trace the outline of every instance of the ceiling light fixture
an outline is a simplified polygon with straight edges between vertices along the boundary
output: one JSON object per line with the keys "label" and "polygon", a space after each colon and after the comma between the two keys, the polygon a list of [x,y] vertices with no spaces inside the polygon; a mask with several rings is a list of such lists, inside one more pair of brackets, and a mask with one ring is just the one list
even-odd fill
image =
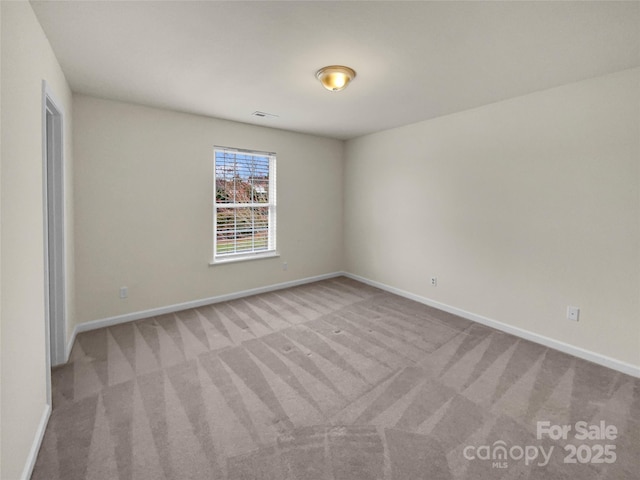
{"label": "ceiling light fixture", "polygon": [[333,65],[331,66],[327,66],[322,68],[316,72],[316,77],[328,91],[339,91],[344,89],[356,76],[356,72],[352,69],[345,66]]}

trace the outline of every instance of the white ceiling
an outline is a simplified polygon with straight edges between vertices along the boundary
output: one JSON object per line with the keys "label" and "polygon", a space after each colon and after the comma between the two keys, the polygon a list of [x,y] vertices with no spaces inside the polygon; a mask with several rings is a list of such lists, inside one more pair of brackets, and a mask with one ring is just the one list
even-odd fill
{"label": "white ceiling", "polygon": [[[640,2],[476,2],[244,1],[173,2],[161,1],[127,2],[31,1],[35,11],[74,92],[244,122],[345,139],[456,112],[524,94],[640,65]],[[324,90],[314,76],[317,69],[330,64],[345,64],[357,70],[357,77],[345,91],[334,93]],[[250,115],[257,110],[275,114],[280,117],[262,120]]]}

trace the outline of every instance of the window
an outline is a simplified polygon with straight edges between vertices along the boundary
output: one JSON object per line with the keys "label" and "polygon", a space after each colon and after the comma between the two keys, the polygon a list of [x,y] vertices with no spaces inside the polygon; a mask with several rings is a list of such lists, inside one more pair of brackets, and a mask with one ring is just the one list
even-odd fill
{"label": "window", "polygon": [[215,196],[214,201],[214,263],[276,255],[276,196],[275,179],[276,159],[275,154],[220,147],[214,147]]}

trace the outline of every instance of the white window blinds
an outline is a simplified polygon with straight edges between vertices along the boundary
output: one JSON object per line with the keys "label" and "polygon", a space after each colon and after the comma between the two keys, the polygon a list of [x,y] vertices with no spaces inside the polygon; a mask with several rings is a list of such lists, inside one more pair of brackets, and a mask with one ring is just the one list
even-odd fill
{"label": "white window blinds", "polygon": [[214,207],[214,260],[225,260],[241,257],[253,256],[276,252],[276,223],[275,154],[216,147],[214,153],[215,190]]}

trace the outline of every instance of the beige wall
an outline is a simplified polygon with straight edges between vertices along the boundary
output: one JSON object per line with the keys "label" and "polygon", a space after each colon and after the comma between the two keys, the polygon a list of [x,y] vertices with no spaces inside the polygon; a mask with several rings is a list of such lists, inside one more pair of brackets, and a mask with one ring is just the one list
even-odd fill
{"label": "beige wall", "polygon": [[[28,2],[1,2],[2,15],[1,88],[2,93],[1,130],[1,248],[1,349],[1,439],[2,443],[0,479],[18,479],[24,468],[46,405],[45,321],[44,316],[44,281],[42,131],[42,79],[49,83],[66,112],[65,145],[67,176],[67,233],[72,227],[72,213],[71,92],[47,40]],[[73,242],[68,233],[67,251],[69,284],[68,299],[70,320],[73,321]]]}
{"label": "beige wall", "polygon": [[[2,122],[1,118],[2,106],[2,91],[1,87],[2,69],[2,57],[1,53],[2,49],[2,9],[0,5],[0,306],[2,305],[2,254],[2,221],[1,217],[2,209]],[[2,431],[2,383],[1,379],[3,362],[2,361],[2,354],[0,350],[0,432]],[[0,433],[0,478],[2,477],[2,436]],[[2,345],[2,308],[0,307],[0,349]]]}
{"label": "beige wall", "polygon": [[[329,139],[76,95],[74,100],[75,214],[77,319],[82,322],[151,309],[342,270],[342,208],[343,142]],[[209,266],[212,255],[213,145],[218,145],[277,152],[277,247],[282,257],[215,266]],[[122,286],[129,287],[129,298],[121,301],[118,290]],[[281,270],[284,261],[288,264],[288,271]]]}
{"label": "beige wall", "polygon": [[[354,139],[347,143],[345,173],[345,254],[347,271],[423,297],[640,367],[640,197],[639,188],[640,68],[536,93],[437,119]],[[580,306],[581,316],[578,324],[565,319],[567,305]],[[430,276],[438,276],[438,287],[429,286]]]}

